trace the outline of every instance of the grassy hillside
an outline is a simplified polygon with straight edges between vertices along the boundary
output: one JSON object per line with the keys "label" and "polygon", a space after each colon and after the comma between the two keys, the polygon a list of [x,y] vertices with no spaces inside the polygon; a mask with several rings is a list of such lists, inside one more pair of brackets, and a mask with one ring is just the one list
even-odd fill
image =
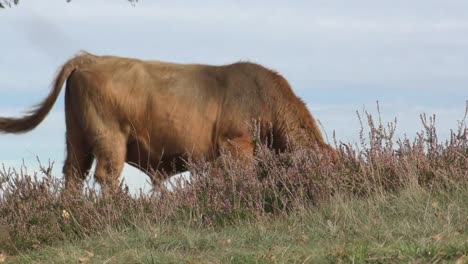
{"label": "grassy hillside", "polygon": [[286,153],[276,154],[258,141],[253,166],[224,155],[215,163],[187,161],[193,178],[190,183],[180,183],[173,192],[163,188],[151,194],[128,194],[125,189],[111,197],[104,197],[96,190],[88,187],[82,197],[70,196],[63,192],[63,181],[52,177],[48,168],[43,169],[40,177],[4,168],[0,173],[0,252],[0,262],[43,263],[308,263],[468,263],[468,145],[466,124],[462,121],[448,141],[439,141],[431,118],[422,118],[424,130],[414,139],[393,139],[394,125],[375,124],[370,116],[366,116],[367,129],[362,128],[360,145],[335,143],[340,156],[337,161],[312,149],[295,149]]}
{"label": "grassy hillside", "polygon": [[360,263],[364,262],[379,263],[455,263],[466,263],[468,250],[468,188],[444,192],[433,193],[420,189],[405,189],[398,195],[377,196],[369,199],[346,199],[337,196],[326,204],[288,215],[274,216],[265,216],[254,221],[242,220],[221,226],[204,226],[185,221],[168,224],[138,224],[119,231],[109,228],[96,235],[50,246],[41,246],[37,249],[22,252],[19,256],[11,257],[11,261],[26,263],[76,263],[80,262],[99,263],[294,263]]}

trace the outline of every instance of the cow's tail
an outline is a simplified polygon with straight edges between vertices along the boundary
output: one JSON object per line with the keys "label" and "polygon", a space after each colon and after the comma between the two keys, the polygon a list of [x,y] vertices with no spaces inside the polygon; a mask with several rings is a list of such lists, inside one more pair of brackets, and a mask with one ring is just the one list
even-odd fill
{"label": "cow's tail", "polygon": [[60,69],[52,84],[52,88],[48,96],[44,100],[44,101],[35,106],[23,116],[19,118],[10,118],[0,117],[0,133],[15,133],[15,134],[28,132],[38,126],[44,119],[50,111],[57,99],[59,95],[64,83],[74,70],[78,68],[79,66],[92,60],[93,56],[87,53],[82,53],[66,62]]}

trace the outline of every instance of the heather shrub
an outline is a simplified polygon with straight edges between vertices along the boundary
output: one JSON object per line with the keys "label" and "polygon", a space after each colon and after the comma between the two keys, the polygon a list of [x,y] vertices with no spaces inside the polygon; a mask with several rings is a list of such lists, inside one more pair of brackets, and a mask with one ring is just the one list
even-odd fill
{"label": "heather shrub", "polygon": [[414,139],[404,138],[395,140],[395,122],[384,124],[375,121],[370,114],[357,115],[361,123],[360,142],[356,145],[334,141],[338,156],[336,160],[315,148],[295,147],[284,153],[277,153],[256,139],[255,157],[252,164],[224,154],[215,162],[187,160],[187,165],[191,173],[190,181],[181,177],[170,189],[162,187],[149,194],[142,193],[130,194],[123,185],[121,191],[112,196],[104,196],[96,189],[87,186],[82,196],[71,196],[63,192],[63,179],[52,177],[50,172],[52,164],[31,175],[23,169],[17,170],[3,168],[0,172],[0,228],[6,229],[9,237],[0,238],[0,243],[10,243],[14,249],[35,248],[67,239],[78,239],[110,230],[125,230],[151,224],[182,221],[194,225],[214,226],[230,224],[241,219],[253,219],[285,214],[295,213],[327,201],[338,193],[341,197],[366,197],[398,192],[408,188],[423,188],[429,191],[459,188],[468,184],[468,147],[466,117],[461,121],[448,140],[441,141],[437,138],[434,117],[420,116],[423,128]]}

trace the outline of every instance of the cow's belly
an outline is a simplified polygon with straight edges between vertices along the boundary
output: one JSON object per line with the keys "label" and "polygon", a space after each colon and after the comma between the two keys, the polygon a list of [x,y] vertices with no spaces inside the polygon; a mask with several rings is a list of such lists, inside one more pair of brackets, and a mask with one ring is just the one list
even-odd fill
{"label": "cow's belly", "polygon": [[168,155],[161,152],[158,153],[146,148],[141,144],[136,142],[127,144],[127,155],[126,162],[131,165],[150,175],[156,172],[166,172],[167,175],[176,174],[187,170],[186,165],[183,158],[185,156],[182,154],[172,155]]}
{"label": "cow's belly", "polygon": [[140,169],[148,173],[152,171],[161,170],[168,172],[179,172],[185,170],[183,161],[190,157],[194,159],[204,158],[209,159],[213,158],[217,150],[214,138],[215,124],[201,117],[195,119],[192,115],[191,120],[187,120],[175,118],[168,120],[160,119],[152,124],[148,130],[130,138],[127,145],[127,162]]}
{"label": "cow's belly", "polygon": [[215,100],[210,100],[203,98],[203,93],[199,93],[195,96],[169,94],[159,90],[159,93],[150,100],[146,110],[145,123],[139,123],[136,128],[134,124],[130,124],[132,137],[129,139],[127,161],[139,164],[140,168],[156,170],[163,167],[166,172],[173,162],[177,168],[182,168],[179,164],[181,158],[185,159],[189,156],[196,159],[204,157],[209,159],[213,157],[217,149],[216,142],[216,121],[219,115],[219,106]]}
{"label": "cow's belly", "polygon": [[165,128],[165,131],[161,131],[154,136],[154,141],[150,143],[152,151],[166,157],[172,157],[185,156],[189,155],[195,158],[199,158],[209,156],[215,147],[213,144],[213,137],[212,132],[213,128],[203,127],[197,127],[193,126],[192,128],[183,128],[177,127],[169,128]]}

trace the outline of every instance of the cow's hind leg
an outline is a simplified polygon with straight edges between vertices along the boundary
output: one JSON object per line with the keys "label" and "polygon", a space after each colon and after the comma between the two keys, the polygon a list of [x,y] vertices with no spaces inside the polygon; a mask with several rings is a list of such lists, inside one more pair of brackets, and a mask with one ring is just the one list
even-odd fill
{"label": "cow's hind leg", "polygon": [[67,85],[65,93],[65,112],[66,134],[67,156],[64,164],[63,171],[65,179],[65,188],[67,192],[76,192],[81,193],[83,188],[83,184],[91,168],[94,158],[90,141],[89,132],[84,129],[86,122],[84,117],[86,112],[82,109],[86,109],[84,95],[79,92],[83,89],[76,89],[82,86],[75,86],[73,90],[69,87],[73,84],[71,78],[67,81]]}
{"label": "cow's hind leg", "polygon": [[94,158],[91,149],[83,136],[79,134],[79,131],[67,127],[66,139],[67,143],[67,153],[66,159],[64,163],[63,171],[65,179],[65,189],[69,192],[81,192],[83,188],[83,183],[89,173]]}
{"label": "cow's hind leg", "polygon": [[106,137],[101,137],[97,143],[93,152],[96,157],[96,161],[95,178],[102,188],[104,194],[114,193],[118,190],[119,184],[119,177],[123,169],[125,162],[127,149],[125,137],[117,132],[115,132]]}

